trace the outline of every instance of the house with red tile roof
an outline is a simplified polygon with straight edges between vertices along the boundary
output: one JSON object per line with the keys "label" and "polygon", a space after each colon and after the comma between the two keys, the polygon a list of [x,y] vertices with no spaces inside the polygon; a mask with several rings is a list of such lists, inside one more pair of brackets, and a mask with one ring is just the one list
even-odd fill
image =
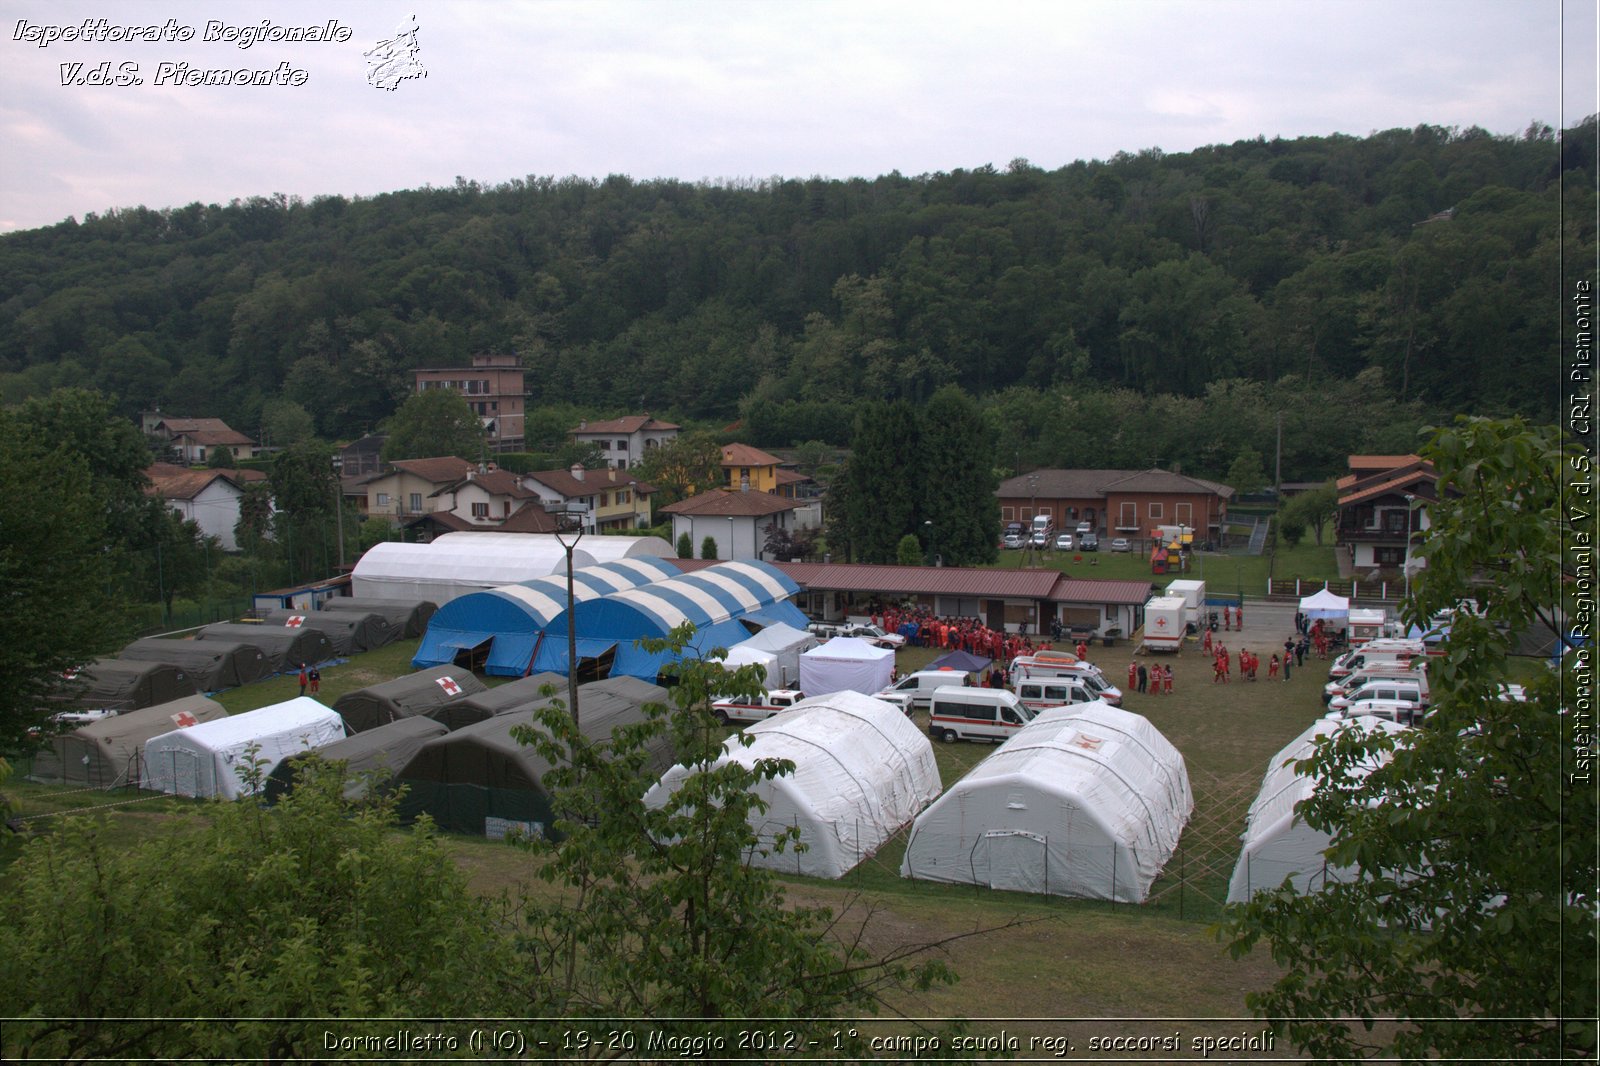
{"label": "house with red tile roof", "polygon": [[204,535],[217,538],[225,551],[238,551],[235,529],[240,516],[240,502],[247,484],[266,481],[265,473],[253,470],[196,469],[169,463],[155,463],[144,472],[150,481],[145,493],[163,499],[172,510],[197,524]]}
{"label": "house with red tile roof", "polygon": [[790,531],[794,530],[793,513],[799,505],[797,501],[750,488],[739,491],[718,488],[660,508],[662,513],[671,515],[673,523],[672,538],[674,542],[687,533],[697,553],[708,536],[716,540],[719,560],[762,560],[766,558],[764,550],[769,527]]}
{"label": "house with red tile roof", "polygon": [[1430,525],[1427,505],[1437,500],[1437,475],[1432,464],[1414,455],[1352,456],[1347,459],[1350,473],[1336,480],[1339,497],[1336,536],[1336,549],[1345,553],[1349,566],[1358,572],[1380,569],[1401,569],[1409,563],[1414,569],[1422,564],[1414,546]]}
{"label": "house with red tile roof", "polygon": [[469,466],[463,477],[434,491],[430,498],[435,501],[430,513],[452,515],[466,524],[463,528],[471,529],[499,528],[504,521],[530,503],[537,509],[543,510],[540,496],[536,491],[524,485],[518,475],[490,464],[482,470]]}
{"label": "house with red tile roof", "polygon": [[629,469],[638,465],[649,451],[675,440],[681,430],[680,426],[655,419],[647,414],[592,422],[585,421],[569,432],[575,443],[593,443],[605,458],[608,466],[621,470]]}
{"label": "house with red tile roof", "polygon": [[249,436],[234,430],[219,418],[184,418],[168,416],[146,420],[147,432],[165,441],[168,445],[176,462],[191,465],[205,465],[216,449],[226,447],[233,459],[255,458],[260,452],[260,446]]}
{"label": "house with red tile roof", "polygon": [[367,515],[384,517],[397,524],[438,509],[441,497],[437,495],[440,490],[464,480],[474,464],[455,456],[401,460],[389,463],[387,469],[364,480],[367,497]]}
{"label": "house with red tile roof", "polygon": [[1002,523],[1018,521],[1027,526],[1036,515],[1047,516],[1055,528],[1069,530],[1086,521],[1099,536],[1149,537],[1158,526],[1181,525],[1195,530],[1197,540],[1220,540],[1229,502],[1235,493],[1231,486],[1174,472],[1154,468],[1146,470],[1092,469],[1043,469],[1004,480],[996,491],[1000,504]]}
{"label": "house with red tile roof", "polygon": [[566,470],[537,471],[520,475],[521,484],[538,496],[538,506],[569,507],[586,512],[585,529],[590,532],[612,530],[646,528],[652,525],[651,498],[655,491],[654,486],[639,479],[619,466],[590,471],[577,464]]}

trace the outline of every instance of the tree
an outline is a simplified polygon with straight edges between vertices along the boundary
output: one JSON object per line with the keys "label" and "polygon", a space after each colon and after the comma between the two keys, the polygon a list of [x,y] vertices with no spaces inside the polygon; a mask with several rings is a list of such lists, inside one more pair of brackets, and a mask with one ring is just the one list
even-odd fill
{"label": "tree", "polygon": [[1246,447],[1239,452],[1228,469],[1225,481],[1241,494],[1257,492],[1267,485],[1267,477],[1263,465],[1261,453],[1252,448]]}
{"label": "tree", "polygon": [[459,392],[451,389],[429,389],[411,396],[385,424],[386,439],[382,452],[383,461],[454,456],[470,461],[477,461],[482,457],[485,445],[484,425]]}
{"label": "tree", "polygon": [[723,484],[725,480],[721,467],[721,447],[709,433],[689,432],[680,434],[669,442],[648,451],[634,472],[641,479],[656,486],[659,493],[653,505],[658,508]]}
{"label": "tree", "polygon": [[[107,512],[85,458],[48,437],[41,437],[19,412],[0,408],[0,578],[10,613],[22,623],[12,626],[0,650],[0,755],[29,747],[29,730],[43,724],[43,697],[58,685],[62,673],[108,651],[125,633],[125,605],[120,599],[113,553],[107,550]],[[50,506],[38,507],[36,494],[40,485],[50,485]]]}
{"label": "tree", "polygon": [[[797,846],[798,831],[784,831],[771,846],[760,842],[749,820],[766,807],[752,789],[795,768],[789,761],[718,762],[725,735],[711,713],[710,700],[724,693],[755,699],[763,679],[756,666],[726,672],[719,662],[688,659],[670,665],[672,706],[648,706],[646,723],[618,729],[603,741],[589,741],[560,704],[536,711],[536,724],[513,730],[520,742],[533,745],[547,762],[560,845],[542,839],[529,844],[542,859],[537,875],[565,890],[527,900],[533,969],[551,975],[550,1002],[537,1005],[547,1015],[650,1017],[674,1031],[708,1032],[704,1019],[827,1017],[877,1009],[878,996],[889,989],[928,986],[952,978],[942,962],[907,963],[920,948],[901,949],[881,958],[869,957],[828,910],[791,904],[772,872],[745,861],[750,848],[783,850]],[[657,779],[650,748],[657,737],[670,738],[673,761],[693,769],[675,791],[653,804],[642,799]],[[687,625],[666,640],[645,642],[651,650],[681,654],[694,634]],[[749,735],[735,734],[730,744],[750,744]]]}
{"label": "tree", "polygon": [[843,476],[835,481],[843,484],[844,522],[853,559],[864,562],[887,563],[894,559],[901,536],[917,528],[920,517],[918,508],[923,465],[920,427],[915,408],[907,401],[875,402],[863,404],[858,414],[852,453]]}
{"label": "tree", "polygon": [[994,437],[988,429],[977,404],[957,386],[948,386],[937,391],[921,413],[924,462],[921,468],[920,509],[931,542],[923,547],[950,565],[962,566],[991,563],[997,558],[997,532],[1001,523],[996,492]]}
{"label": "tree", "polygon": [[207,464],[208,469],[229,469],[235,466],[235,457],[232,449],[224,445],[220,445],[211,449]]}
{"label": "tree", "polygon": [[676,553],[678,558],[683,559],[691,559],[694,557],[693,552],[693,544],[691,534],[686,530],[678,536],[676,543]]}
{"label": "tree", "polygon": [[333,561],[329,548],[335,537],[336,507],[343,506],[339,483],[332,465],[333,452],[330,445],[313,439],[290,447],[275,457],[269,478],[275,510],[272,523],[275,542],[289,566],[288,581],[293,582],[313,573],[330,571]]}
{"label": "tree", "polygon": [[[399,833],[390,801],[372,800],[355,809],[343,800],[344,765],[313,763],[301,768],[296,786],[271,813],[249,801],[213,804],[194,828],[131,847],[106,826],[75,818],[29,846],[7,874],[9,889],[0,905],[0,996],[20,1018],[7,1021],[6,1051],[27,1057],[177,1060],[196,1056],[250,1059],[326,1058],[328,1016],[468,1016],[498,1012],[529,997],[511,940],[490,905],[469,890],[466,877],[425,825]],[[131,1018],[138,1022],[100,1022],[100,1018]]]}
{"label": "tree", "polygon": [[898,542],[896,550],[896,563],[904,566],[915,566],[923,564],[926,560],[925,553],[923,547],[914,534],[907,533]]}
{"label": "tree", "polygon": [[262,408],[262,433],[265,441],[276,447],[285,447],[298,443],[315,435],[314,419],[300,404],[288,399],[269,400]]}
{"label": "tree", "polygon": [[1328,523],[1338,512],[1338,489],[1334,483],[1330,482],[1318,487],[1296,495],[1283,504],[1278,515],[1280,524],[1286,526],[1291,522],[1297,522],[1303,533],[1308,526],[1313,531],[1318,547],[1323,544],[1324,530]]}
{"label": "tree", "polygon": [[[1594,1058],[1597,807],[1591,768],[1592,721],[1577,713],[1593,682],[1588,654],[1566,655],[1560,671],[1513,672],[1521,635],[1538,626],[1593,634],[1591,556],[1600,530],[1594,511],[1597,483],[1593,458],[1549,428],[1463,417],[1431,433],[1423,453],[1437,469],[1439,502],[1429,504],[1431,527],[1420,549],[1427,561],[1402,612],[1406,621],[1425,625],[1444,612],[1452,619],[1443,654],[1429,661],[1432,706],[1425,726],[1399,735],[1346,730],[1326,738],[1300,767],[1318,782],[1297,813],[1312,827],[1330,834],[1329,863],[1353,868],[1354,878],[1302,896],[1284,886],[1231,910],[1222,931],[1236,957],[1265,941],[1285,974],[1270,990],[1247,997],[1250,1007],[1318,1059],[1347,1060],[1378,1053],[1402,1059]],[[1501,687],[1515,677],[1526,684],[1526,701],[1508,698]],[[1374,1018],[1403,1020],[1373,1034]]]}
{"label": "tree", "polygon": [[702,540],[700,557],[703,559],[714,560],[718,559],[718,544],[714,536],[708,535]]}

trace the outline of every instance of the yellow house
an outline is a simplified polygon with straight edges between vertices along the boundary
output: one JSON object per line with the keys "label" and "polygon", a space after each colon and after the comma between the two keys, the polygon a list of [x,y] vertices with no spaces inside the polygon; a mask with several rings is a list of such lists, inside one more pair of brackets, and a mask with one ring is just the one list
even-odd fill
{"label": "yellow house", "polygon": [[779,482],[778,471],[781,460],[759,449],[738,442],[723,446],[721,464],[726,476],[726,488],[737,492],[746,487],[751,491],[776,494]]}

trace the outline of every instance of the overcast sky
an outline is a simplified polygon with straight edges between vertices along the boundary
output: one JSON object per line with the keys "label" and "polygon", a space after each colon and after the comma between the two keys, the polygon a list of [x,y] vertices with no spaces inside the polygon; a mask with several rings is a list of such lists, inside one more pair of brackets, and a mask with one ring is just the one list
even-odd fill
{"label": "overcast sky", "polygon": [[[871,0],[595,0],[509,3],[372,0],[364,2],[43,2],[0,0],[0,230],[30,228],[123,206],[165,207],[262,195],[366,195],[468,178],[489,184],[532,175],[701,179],[919,174],[1027,159],[1044,169],[1158,146],[1169,153],[1254,137],[1353,134],[1426,123],[1520,134],[1534,119],[1560,128],[1596,111],[1596,0],[1206,0],[878,2]],[[235,44],[206,38],[207,25],[306,27],[335,18],[348,41]],[[412,24],[425,77],[374,88],[365,55]],[[39,41],[53,27],[81,27],[87,18],[116,26],[172,25],[194,30],[191,41]],[[173,67],[280,71],[301,85],[201,86],[171,85]],[[103,62],[143,84],[76,84]]]}

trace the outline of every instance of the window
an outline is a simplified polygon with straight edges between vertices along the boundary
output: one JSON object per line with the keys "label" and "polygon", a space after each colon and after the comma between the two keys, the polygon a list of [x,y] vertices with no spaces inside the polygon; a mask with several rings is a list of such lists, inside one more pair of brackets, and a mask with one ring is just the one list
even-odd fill
{"label": "window", "polygon": [[1051,507],[1046,506],[1038,508],[1035,516],[1043,516],[1047,518],[1051,517],[1053,512]]}
{"label": "window", "polygon": [[1164,510],[1163,503],[1152,501],[1148,505],[1148,517],[1153,521],[1161,521],[1164,515]]}
{"label": "window", "polygon": [[1015,520],[1015,508],[1011,506],[1002,506],[1001,511],[1001,517],[1003,522],[1010,522]]}
{"label": "window", "polygon": [[409,509],[413,512],[420,513],[423,507],[422,500],[422,495],[419,493],[411,493],[409,496]]}
{"label": "window", "polygon": [[611,506],[611,498],[609,493],[602,493],[600,497],[600,506],[603,508]]}
{"label": "window", "polygon": [[1179,524],[1192,527],[1193,523],[1192,510],[1193,504],[1186,502],[1175,503],[1175,521]]}
{"label": "window", "polygon": [[1404,549],[1396,547],[1374,547],[1374,554],[1375,563],[1379,566],[1401,566],[1404,562]]}
{"label": "window", "polygon": [[627,490],[621,490],[616,493],[615,502],[620,505],[631,502],[631,493]]}
{"label": "window", "polygon": [[626,439],[616,441],[616,450],[625,453],[628,451],[628,443]]}
{"label": "window", "polygon": [[489,504],[486,502],[475,502],[471,504],[471,514],[474,519],[488,520],[489,512]]}
{"label": "window", "polygon": [[605,451],[611,451],[611,441],[608,439],[597,441],[600,450]]}
{"label": "window", "polygon": [[385,508],[389,506],[390,501],[389,494],[385,493],[376,493],[375,506],[381,508]]}
{"label": "window", "polygon": [[1138,529],[1137,506],[1135,502],[1123,502],[1120,504],[1118,525],[1118,529]]}

